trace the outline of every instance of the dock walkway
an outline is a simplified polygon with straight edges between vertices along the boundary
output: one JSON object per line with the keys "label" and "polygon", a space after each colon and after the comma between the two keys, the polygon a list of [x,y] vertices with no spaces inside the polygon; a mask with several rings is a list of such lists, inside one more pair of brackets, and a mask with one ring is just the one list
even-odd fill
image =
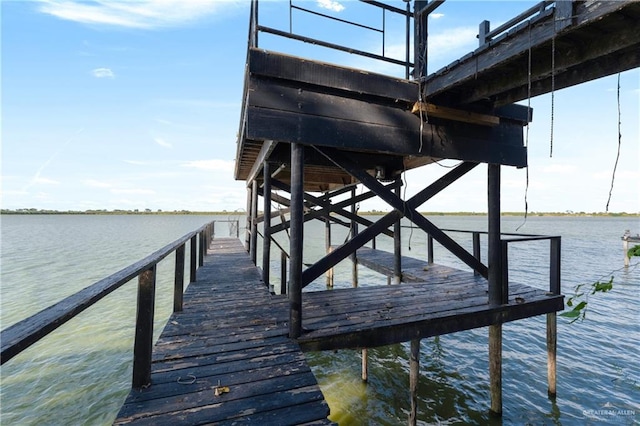
{"label": "dock walkway", "polygon": [[[303,334],[296,339],[289,339],[289,299],[285,296],[270,294],[241,242],[236,239],[214,239],[195,282],[191,283],[185,292],[183,311],[172,315],[154,348],[151,387],[131,391],[116,420],[115,424],[274,424],[333,424],[328,420],[329,408],[302,352],[380,346],[480,327],[558,311],[563,307],[562,296],[517,283],[509,283],[508,302],[500,305],[489,305],[487,294],[487,281],[474,273],[403,257],[403,284],[370,286],[303,292]],[[359,263],[387,275],[392,271],[393,254],[362,247],[357,253]]]}
{"label": "dock walkway", "polygon": [[[140,391],[131,390],[114,424],[188,425],[203,424],[334,424],[327,420],[329,408],[298,344],[287,337],[288,302],[285,297],[271,295],[240,241],[236,239],[214,239],[208,251],[204,266],[198,269],[197,280],[189,285],[185,293],[183,311],[172,314],[153,350],[152,386]],[[215,391],[219,386],[222,392],[217,397]]]}

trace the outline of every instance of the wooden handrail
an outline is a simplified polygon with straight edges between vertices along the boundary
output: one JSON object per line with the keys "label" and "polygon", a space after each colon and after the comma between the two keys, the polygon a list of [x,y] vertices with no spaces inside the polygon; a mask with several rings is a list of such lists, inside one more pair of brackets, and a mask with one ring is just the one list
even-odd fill
{"label": "wooden handrail", "polygon": [[[180,263],[184,266],[184,252],[186,242],[191,240],[191,282],[195,281],[195,272],[197,253],[196,247],[198,235],[212,236],[213,221],[189,233],[138,261],[107,277],[102,279],[55,304],[7,328],[0,333],[1,348],[0,357],[0,365],[5,363],[38,341],[106,296],[134,278],[139,277],[139,288],[152,286],[150,282],[155,282],[155,274],[156,264],[176,250],[176,282],[174,298],[174,310],[181,310],[182,292],[183,286],[178,284],[179,277],[183,270],[178,271]],[[203,247],[200,252],[202,257],[206,252]],[[139,298],[138,303],[139,314],[141,310]],[[153,335],[152,329],[145,334]],[[204,237],[200,244],[204,246]],[[148,306],[144,309],[148,311]]]}

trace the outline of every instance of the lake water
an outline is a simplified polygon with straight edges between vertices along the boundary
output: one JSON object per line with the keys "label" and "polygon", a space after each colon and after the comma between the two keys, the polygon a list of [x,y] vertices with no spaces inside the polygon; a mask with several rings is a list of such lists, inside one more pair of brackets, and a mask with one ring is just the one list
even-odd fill
{"label": "lake water", "polygon": [[[640,231],[639,218],[563,217],[530,217],[520,232],[562,236],[562,293],[571,296],[576,285],[615,277],[612,292],[590,296],[586,321],[571,324],[563,318],[558,319],[558,397],[553,401],[546,396],[545,319],[540,316],[503,325],[503,419],[497,422],[488,416],[488,332],[485,328],[422,340],[418,419],[420,424],[637,424],[640,419],[640,266],[624,268],[621,236],[625,229]],[[1,423],[8,425],[111,424],[130,388],[136,286],[132,281],[1,367]],[[1,323],[2,329],[117,271],[209,221],[228,218],[190,215],[170,216],[7,215],[1,217]],[[333,413],[331,418],[342,425],[405,424],[410,406],[408,384],[409,344],[369,349],[369,382],[362,384],[359,350],[306,354]],[[517,243],[510,247],[510,279],[541,288],[548,288],[548,242]],[[157,336],[171,311],[173,256],[159,264],[156,322]],[[310,221],[305,229],[305,263],[319,258],[324,253],[324,224]],[[479,216],[436,216],[429,219],[445,229],[486,230],[486,218]],[[426,238],[421,231],[403,228],[402,254],[425,258]],[[351,287],[351,264],[345,261],[336,268],[336,287]],[[386,285],[386,279],[360,267],[360,285]],[[467,269],[436,244],[435,262]],[[522,218],[503,217],[503,232],[514,232]],[[468,234],[451,234],[463,247],[472,247]],[[272,277],[278,277],[279,257],[273,248]],[[334,243],[343,241],[346,234],[339,226],[334,226]],[[392,240],[380,237],[377,248],[392,250]],[[216,234],[224,237],[230,226],[219,223]],[[326,288],[323,277],[309,287],[316,290]],[[287,246],[286,234],[277,238]]]}

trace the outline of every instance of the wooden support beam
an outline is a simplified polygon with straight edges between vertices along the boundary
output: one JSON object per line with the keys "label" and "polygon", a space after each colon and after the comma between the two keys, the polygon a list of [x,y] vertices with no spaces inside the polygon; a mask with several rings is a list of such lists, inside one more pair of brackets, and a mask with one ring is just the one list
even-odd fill
{"label": "wooden support beam", "polygon": [[309,284],[330,268],[346,258],[353,252],[367,243],[388,228],[397,220],[402,216],[396,209],[381,218],[361,232],[354,238],[337,248],[304,271],[302,275],[302,283],[303,287]]}
{"label": "wooden support beam", "polygon": [[265,161],[263,167],[263,175],[264,179],[263,192],[263,240],[262,263],[262,276],[264,284],[270,289],[270,263],[271,241],[271,173],[269,161]]}
{"label": "wooden support beam", "polygon": [[258,221],[257,223],[258,207],[258,183],[255,179],[252,182],[251,211],[250,216],[251,220],[250,241],[250,256],[253,263],[257,265],[257,229]]}
{"label": "wooden support beam", "polygon": [[488,271],[489,291],[488,296],[490,305],[499,305],[504,303],[502,283],[503,281],[503,269],[502,258],[503,254],[502,250],[500,221],[501,217],[500,206],[500,165],[490,164],[488,167]]}
{"label": "wooden support beam", "polygon": [[482,114],[453,108],[435,105],[430,103],[417,101],[413,106],[411,112],[419,116],[423,116],[434,117],[454,121],[493,127],[500,124],[500,117],[486,114]]}
{"label": "wooden support beam", "polygon": [[288,291],[290,310],[289,321],[289,338],[298,338],[302,332],[302,317],[303,259],[303,235],[304,223],[303,219],[304,209],[303,201],[304,187],[304,147],[298,144],[291,144],[291,170],[292,174],[291,197],[290,262],[289,288]]}
{"label": "wooden support beam", "polygon": [[[312,210],[305,213],[304,222],[314,219],[328,217],[333,221],[347,227],[351,227],[348,223],[340,221],[336,218],[331,216],[331,213],[335,213],[362,225],[366,226],[370,226],[373,222],[352,212],[343,209],[349,207],[367,199],[375,197],[375,193],[369,191],[338,203],[334,204],[322,197],[316,197],[305,192],[304,196],[305,200],[311,205],[315,205],[322,208],[318,210]],[[273,179],[272,183],[274,187],[285,191],[290,192],[290,186],[278,180]],[[274,234],[287,227],[287,223],[275,225],[273,229]],[[393,233],[387,229],[384,234],[393,237]]]}
{"label": "wooden support beam", "polygon": [[335,150],[324,148],[314,147],[320,152],[340,167],[358,179],[371,190],[400,213],[430,235],[457,257],[486,278],[488,273],[487,267],[480,262],[471,254],[418,212],[415,210],[423,203],[475,167],[476,163],[464,163],[457,167],[417,194],[408,201],[404,201],[381,184],[373,177],[360,168],[341,153]]}
{"label": "wooden support beam", "polygon": [[[401,237],[401,217],[394,224],[394,267],[393,284],[400,284],[402,280],[402,264]],[[396,197],[400,198],[400,186],[398,185],[395,189],[395,193]],[[397,181],[401,181],[400,175],[397,179]]]}

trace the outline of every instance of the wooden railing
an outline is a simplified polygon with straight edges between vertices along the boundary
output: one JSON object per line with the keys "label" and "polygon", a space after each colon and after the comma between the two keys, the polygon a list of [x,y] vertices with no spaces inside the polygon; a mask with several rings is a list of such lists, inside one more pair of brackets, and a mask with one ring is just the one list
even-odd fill
{"label": "wooden railing", "polygon": [[[288,30],[277,29],[259,24],[259,11],[258,0],[252,0],[249,30],[249,48],[258,47],[258,34],[261,32],[306,43],[365,57],[405,67],[405,79],[410,77],[410,68],[414,65],[411,59],[409,50],[411,34],[411,21],[413,14],[410,9],[410,2],[406,2],[405,10],[376,0],[359,0],[364,4],[378,8],[381,13],[381,23],[379,28],[357,22],[338,18],[329,14],[319,12],[294,4],[292,0],[289,1],[289,26]],[[293,11],[305,14],[311,14],[322,18],[339,22],[347,26],[352,26],[380,34],[382,38],[381,45],[381,54],[362,50],[297,34],[293,30]],[[385,53],[386,34],[388,30],[386,20],[386,13],[395,13],[405,17],[405,38],[406,50],[404,59],[395,59]]]}
{"label": "wooden railing", "polygon": [[[505,302],[508,298],[509,271],[508,248],[509,244],[519,242],[549,240],[550,244],[549,269],[549,291],[554,294],[561,295],[561,236],[555,236],[524,234],[507,233],[502,233],[500,242],[501,246],[502,268],[502,297]],[[442,229],[442,231],[472,234],[473,256],[481,262],[480,237],[481,234],[487,234],[487,232],[446,229]],[[432,264],[434,262],[433,255],[434,251],[433,244],[433,237],[427,233],[427,261]]]}
{"label": "wooden railing", "polygon": [[[153,331],[157,264],[175,251],[174,295],[173,312],[182,311],[184,286],[186,243],[190,244],[189,282],[195,282],[197,268],[203,265],[206,251],[215,232],[215,220],[187,234],[144,258],[66,298],[59,302],[3,330],[0,335],[1,346],[0,365],[5,363],[59,327],[134,278],[138,277],[138,288],[132,386],[137,389],[150,385],[151,367],[151,352],[153,344]],[[236,219],[236,231],[239,224]],[[218,222],[234,222],[224,220]]]}

